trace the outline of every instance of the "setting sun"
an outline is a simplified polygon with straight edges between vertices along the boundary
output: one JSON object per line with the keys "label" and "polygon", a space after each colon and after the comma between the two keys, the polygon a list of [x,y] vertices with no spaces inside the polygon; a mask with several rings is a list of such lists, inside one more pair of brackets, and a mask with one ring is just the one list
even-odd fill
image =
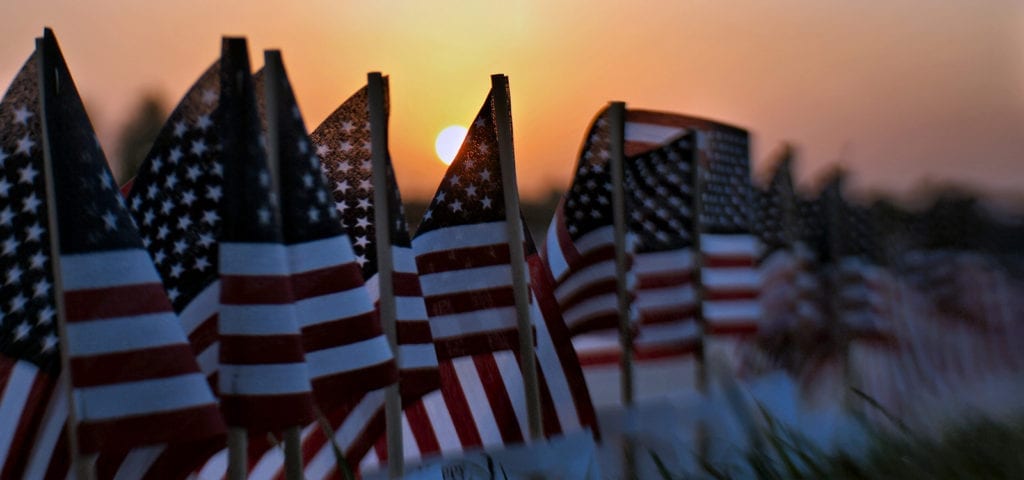
{"label": "setting sun", "polygon": [[456,125],[445,127],[438,135],[435,142],[435,150],[439,158],[445,165],[449,165],[453,160],[458,152],[467,133],[467,128]]}

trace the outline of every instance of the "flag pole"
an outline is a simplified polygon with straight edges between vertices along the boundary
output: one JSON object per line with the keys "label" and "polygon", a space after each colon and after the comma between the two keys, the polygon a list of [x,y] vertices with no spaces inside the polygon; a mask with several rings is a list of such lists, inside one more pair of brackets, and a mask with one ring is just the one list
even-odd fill
{"label": "flag pole", "polygon": [[[394,267],[390,230],[392,221],[388,177],[388,145],[386,91],[386,81],[380,72],[372,72],[367,75],[368,104],[370,121],[373,200],[378,272],[380,321],[396,363],[400,362],[397,338],[397,308],[394,293],[393,273]],[[404,473],[404,448],[402,434],[402,410],[400,384],[397,382],[387,387],[385,401],[386,443],[389,479],[400,478]]]}
{"label": "flag pole", "polygon": [[56,197],[48,123],[49,117],[47,110],[51,93],[50,80],[54,90],[59,90],[62,81],[69,83],[70,79],[63,79],[47,76],[56,75],[54,53],[47,45],[46,38],[36,38],[37,59],[39,67],[39,89],[42,135],[42,144],[50,252],[50,257],[54,287],[54,301],[56,310],[61,362],[61,370],[60,381],[68,397],[67,420],[66,426],[69,453],[72,464],[72,470],[79,480],[92,480],[96,478],[94,469],[95,455],[84,455],[80,453],[78,430],[78,415],[72,383],[66,319],[66,307],[63,295],[63,286],[60,256],[60,240]]}
{"label": "flag pole", "polygon": [[[694,320],[701,330],[696,353],[696,387],[698,392],[706,396],[709,390],[708,355],[708,324],[704,315],[705,289],[703,279],[704,256],[701,237],[703,209],[702,192],[703,188],[702,173],[706,159],[702,152],[706,134],[698,129],[693,129],[693,145],[691,161],[692,169],[692,188],[693,208],[691,232],[692,233],[693,257],[692,278],[695,300]],[[698,419],[696,437],[698,459],[702,462],[708,462],[710,455],[710,429],[705,415]]]}
{"label": "flag pole", "polygon": [[620,101],[612,101],[608,108],[609,147],[610,153],[609,165],[612,187],[612,208],[617,308],[620,351],[620,393],[627,420],[626,434],[623,439],[624,472],[628,479],[636,476],[636,459],[632,437],[634,394],[635,381],[634,376],[634,343],[631,313],[631,302],[628,281],[628,268],[624,181],[625,103]]}
{"label": "flag pole", "polygon": [[[281,124],[286,112],[281,112],[280,105],[282,94],[282,86],[285,76],[282,58],[280,50],[264,50],[264,96],[267,121],[267,145],[268,161],[271,173],[271,188],[280,199],[280,172]],[[284,429],[284,451],[285,475],[288,480],[302,480],[303,473],[300,426],[296,425]]]}
{"label": "flag pole", "polygon": [[513,283],[513,288],[517,315],[520,350],[520,363],[523,379],[526,402],[529,431],[531,439],[540,439],[543,435],[543,430],[534,343],[534,338],[529,306],[529,288],[525,258],[523,226],[520,212],[516,176],[508,77],[502,74],[491,75],[492,85],[492,106],[494,113],[503,183],[503,190]]}

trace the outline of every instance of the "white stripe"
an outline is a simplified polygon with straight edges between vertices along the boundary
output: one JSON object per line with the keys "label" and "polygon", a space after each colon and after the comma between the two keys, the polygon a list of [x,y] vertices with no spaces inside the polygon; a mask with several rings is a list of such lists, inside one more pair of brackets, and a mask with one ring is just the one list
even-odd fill
{"label": "white stripe", "polygon": [[[56,446],[59,438],[65,428],[68,411],[68,395],[63,378],[57,378],[56,386],[53,390],[37,436],[22,478],[33,479],[44,478],[54,455],[61,455],[65,452],[56,452]],[[70,468],[68,475],[74,475]]]}
{"label": "white stripe", "polygon": [[23,411],[35,379],[39,372],[37,367],[30,363],[21,361],[15,361],[10,373],[2,390],[2,397],[0,397],[0,469],[6,464],[7,457]]}
{"label": "white stripe", "polygon": [[434,344],[399,344],[399,360],[401,369],[408,369],[438,367],[438,362],[436,352]]}
{"label": "white stripe", "polygon": [[529,438],[529,428],[526,409],[525,389],[523,379],[523,373],[515,356],[510,351],[500,351],[492,354],[497,369],[505,387],[505,392],[497,392],[507,394],[520,430],[528,440]]}
{"label": "white stripe", "polygon": [[128,249],[91,253],[60,255],[63,288],[67,291],[141,284],[160,283],[160,278],[156,271],[151,258],[145,250],[137,249]]}
{"label": "white stripe", "polygon": [[187,344],[177,317],[170,312],[159,313],[81,322],[69,322],[66,326],[68,337],[67,349],[72,357],[94,355],[147,349],[147,348]]}
{"label": "white stripe", "polygon": [[[537,302],[531,302],[531,316],[536,330],[537,342],[536,353],[540,368],[544,375],[562,431],[566,432],[581,428],[579,421],[573,396],[567,380],[565,372],[555,349],[547,324],[548,319],[544,317]],[[551,321],[561,321],[556,318]]]}
{"label": "white stripe", "polygon": [[392,250],[394,269],[395,272],[418,274],[415,258],[415,254],[411,248],[395,246],[393,244]]}
{"label": "white stripe", "polygon": [[510,287],[512,283],[511,264],[506,264],[456,270],[427,274],[420,277],[422,291],[424,296],[431,296],[465,292],[491,288]]}
{"label": "white stripe", "polygon": [[213,455],[203,466],[198,475],[199,480],[218,480],[223,479],[226,474],[228,459],[228,453],[226,448]]}
{"label": "white stripe", "polygon": [[562,283],[555,288],[555,296],[561,302],[575,294],[579,291],[590,287],[593,283],[608,280],[614,280],[616,275],[614,259],[610,259],[595,263],[590,265],[575,272]]}
{"label": "white stripe", "polygon": [[[355,256],[347,236],[343,235],[318,240],[290,245],[286,247],[289,263],[290,273],[295,274],[322,269],[355,262]],[[273,272],[269,274],[278,274],[278,272]]]}
{"label": "white stripe", "polygon": [[220,305],[219,301],[220,285],[220,281],[218,280],[213,282],[205,288],[189,302],[179,315],[179,320],[186,335],[190,335],[206,321],[218,312]]}
{"label": "white stripe", "polygon": [[639,253],[634,256],[635,261],[634,268],[639,276],[646,274],[683,271],[691,270],[694,266],[694,257],[692,249],[688,248],[673,250],[659,252]]}
{"label": "white stripe", "polygon": [[[295,312],[300,328],[304,328],[373,312],[374,307],[362,285],[354,288],[347,290],[304,299],[295,303]],[[232,306],[224,306],[226,310]]]}
{"label": "white stripe", "polygon": [[270,479],[275,478],[282,468],[284,463],[283,443],[272,446],[262,454],[258,461],[248,473],[247,479]]}
{"label": "white stripe", "polygon": [[[350,446],[365,428],[365,423],[378,409],[382,408],[384,401],[384,389],[379,389],[367,393],[334,433],[334,440],[343,453]],[[304,473],[307,478],[313,479],[324,478],[336,465],[336,461],[329,439],[328,444],[321,448],[313,458],[305,464]]]}
{"label": "white stripe", "polygon": [[624,132],[624,139],[628,142],[637,142],[663,145],[669,141],[678,137],[686,132],[686,128],[674,127],[654,124],[633,122],[626,122]]}
{"label": "white stripe", "polygon": [[419,297],[396,296],[396,319],[398,322],[407,321],[424,321],[428,319],[428,316],[423,298]]}
{"label": "white stripe", "polygon": [[306,363],[239,365],[221,364],[218,378],[219,390],[220,394],[247,395],[263,395],[290,394],[310,392],[308,369]]}
{"label": "white stripe", "polygon": [[569,326],[574,326],[585,321],[594,316],[611,312],[617,312],[618,306],[616,293],[612,292],[588,299],[575,305],[570,309],[563,312],[563,317]]}
{"label": "white stripe", "polygon": [[719,291],[731,291],[738,290],[757,289],[761,284],[760,272],[750,267],[717,267],[713,268],[705,268],[702,273],[702,281],[707,289]]}
{"label": "white stripe", "polygon": [[435,341],[470,334],[504,330],[517,328],[515,306],[491,308],[455,314],[435,316],[430,318],[430,326],[432,335]]}
{"label": "white stripe", "polygon": [[375,449],[371,448],[359,463],[360,471],[364,474],[364,478],[373,478],[366,475],[367,474],[377,472],[381,467],[379,458],[377,457]]}
{"label": "white stripe", "polygon": [[614,230],[612,226],[605,226],[589,232],[585,234],[575,241],[575,247],[580,255],[584,255],[595,249],[608,246],[614,244]]}
{"label": "white stripe", "polygon": [[255,276],[259,275],[280,276],[288,274],[288,257],[284,245],[276,243],[248,243],[220,242],[219,247],[219,274],[224,275],[248,275]]}
{"label": "white stripe", "polygon": [[462,446],[451,416],[451,412],[441,392],[435,391],[423,397],[422,403],[430,424],[433,428],[437,442],[442,453],[447,454],[462,451]]}
{"label": "white stripe", "polygon": [[380,364],[393,359],[386,337],[382,335],[354,343],[316,351],[306,351],[306,358],[312,378],[318,378],[342,372],[349,372]]}
{"label": "white stripe", "polygon": [[421,454],[417,444],[407,417],[403,414],[401,417],[401,422],[403,442],[403,460],[415,460],[421,458]]}
{"label": "white stripe", "polygon": [[558,228],[559,219],[556,218],[552,220],[546,234],[545,257],[552,275],[556,280],[560,280],[568,269],[568,265],[565,259],[559,239]]}
{"label": "white stripe", "polygon": [[155,445],[136,448],[130,451],[118,467],[114,480],[131,480],[144,477],[154,463],[166,449],[166,445]]}
{"label": "white stripe", "polygon": [[484,447],[502,445],[500,432],[493,413],[491,406],[472,358],[460,357],[451,361],[465,396],[471,414],[475,422]]}
{"label": "white stripe", "polygon": [[656,309],[662,309],[668,307],[682,308],[696,304],[696,294],[692,284],[656,289],[641,289],[637,290],[634,305],[642,311]]}
{"label": "white stripe", "polygon": [[222,305],[218,323],[218,330],[221,335],[297,335],[299,331],[295,319],[295,313],[294,304],[243,305]]}
{"label": "white stripe", "polygon": [[508,239],[504,221],[463,225],[437,229],[422,234],[413,239],[413,250],[416,256],[437,252],[441,252],[456,249],[477,247],[489,245],[507,245]]}
{"label": "white stripe", "polygon": [[659,324],[643,325],[635,339],[635,343],[638,347],[643,346],[651,346],[682,341],[699,339],[702,333],[700,325],[693,320],[692,322],[675,322]]}
{"label": "white stripe", "polygon": [[207,376],[217,372],[219,368],[219,341],[213,343],[208,347],[196,356],[196,360],[199,367],[203,374]]}
{"label": "white stripe", "polygon": [[213,405],[215,401],[210,392],[205,378],[198,373],[93,387],[77,388],[74,391],[76,406],[81,421],[99,421],[137,415],[186,409],[204,405]]}
{"label": "white stripe", "polygon": [[617,330],[599,331],[587,332],[573,337],[572,342],[575,349],[579,352],[600,350],[604,350],[612,348],[618,348],[620,342]]}
{"label": "white stripe", "polygon": [[719,325],[742,324],[754,322],[758,322],[761,318],[761,312],[760,303],[756,300],[730,300],[726,301],[705,301],[703,307],[705,319],[710,323],[714,325]]}
{"label": "white stripe", "polygon": [[701,249],[704,254],[712,256],[719,255],[735,256],[744,255],[754,258],[758,255],[760,249],[758,240],[755,236],[747,234],[711,234],[705,233],[700,235]]}

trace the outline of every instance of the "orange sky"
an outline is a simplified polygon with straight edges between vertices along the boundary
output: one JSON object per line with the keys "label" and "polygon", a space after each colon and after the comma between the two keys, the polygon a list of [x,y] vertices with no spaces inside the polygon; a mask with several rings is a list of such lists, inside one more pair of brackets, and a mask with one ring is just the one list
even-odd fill
{"label": "orange sky", "polygon": [[477,1],[317,0],[286,2],[223,0],[161,2],[4,0],[0,8],[0,83],[7,84],[29,53],[44,24],[54,28],[109,157],[118,133],[144,92],[157,91],[172,105],[219,52],[221,34],[247,35],[254,65],[261,65],[263,48],[280,48],[310,129],[364,82],[367,71],[380,70],[392,77],[391,149],[404,196],[431,195],[444,171],[433,151],[435,135],[447,125],[469,123],[484,99],[492,72],[510,76],[520,186],[524,196],[533,197],[567,187],[582,136],[593,114],[609,100],[623,100],[633,107],[675,111],[710,117],[751,129],[756,169],[783,140],[792,140],[800,149],[799,180],[810,181],[842,155],[855,187],[903,191],[922,179],[958,179],[991,189],[1019,192],[1024,180],[1024,5],[1020,0],[855,2],[812,0],[747,1],[675,0],[641,2],[597,0],[575,2],[532,0],[501,2]]}

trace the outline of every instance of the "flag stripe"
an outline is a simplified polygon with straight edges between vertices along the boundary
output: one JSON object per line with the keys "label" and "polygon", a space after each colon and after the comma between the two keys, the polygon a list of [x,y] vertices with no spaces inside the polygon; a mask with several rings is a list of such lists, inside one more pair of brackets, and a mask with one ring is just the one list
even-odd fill
{"label": "flag stripe", "polygon": [[[65,288],[65,317],[68,322],[79,322],[104,318],[136,316],[171,311],[171,306],[166,297],[166,293],[162,284],[151,278],[150,283],[129,285],[123,285],[92,289],[87,287],[76,289]],[[96,298],[118,298],[117,302],[95,302]]]}
{"label": "flag stripe", "polygon": [[171,345],[147,348],[145,356],[141,357],[136,351],[126,351],[87,356],[74,356],[71,360],[71,370],[73,374],[73,383],[75,387],[90,387],[116,383],[141,381],[149,378],[156,379],[196,373],[199,373],[190,348],[184,344]]}

